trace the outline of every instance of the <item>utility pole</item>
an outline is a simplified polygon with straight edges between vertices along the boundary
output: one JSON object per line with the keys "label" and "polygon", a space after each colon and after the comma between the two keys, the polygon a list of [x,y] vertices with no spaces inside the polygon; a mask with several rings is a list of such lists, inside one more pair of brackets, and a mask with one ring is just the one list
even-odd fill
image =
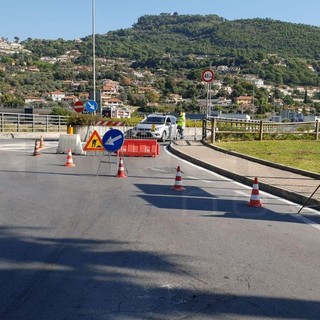
{"label": "utility pole", "polygon": [[[92,40],[93,64],[93,100],[96,101],[96,70],[95,51],[95,0],[92,0]],[[100,113],[102,113],[102,109],[100,105]]]}

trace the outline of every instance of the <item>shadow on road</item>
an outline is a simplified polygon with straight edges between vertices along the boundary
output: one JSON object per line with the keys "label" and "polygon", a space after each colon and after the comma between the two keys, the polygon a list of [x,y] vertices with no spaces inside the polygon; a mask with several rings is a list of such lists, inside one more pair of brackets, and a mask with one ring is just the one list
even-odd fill
{"label": "shadow on road", "polygon": [[[196,186],[188,186],[185,191],[180,192],[172,190],[171,186],[143,184],[135,184],[143,193],[136,195],[142,198],[153,206],[160,208],[177,210],[207,212],[215,212],[212,214],[203,213],[202,217],[221,218],[246,219],[250,219],[291,223],[306,223],[301,220],[299,220],[289,213],[282,212],[284,213],[275,212],[266,208],[265,206],[259,207],[254,207],[248,206],[249,196],[247,201],[242,201],[236,197],[232,197],[232,199],[225,199],[215,196]],[[317,216],[313,215],[304,214],[305,217],[313,221],[320,220]]]}
{"label": "shadow on road", "polygon": [[[255,317],[286,319],[318,319],[320,312],[320,301],[309,301],[279,297],[240,295],[231,295],[217,288],[198,289],[194,284],[187,289],[177,285],[166,285],[163,279],[169,279],[171,275],[181,272],[179,264],[172,261],[173,257],[145,251],[126,249],[128,244],[114,241],[102,241],[74,238],[70,239],[60,238],[27,237],[22,234],[29,228],[8,226],[2,226],[0,230],[1,234],[0,252],[1,264],[0,279],[1,287],[0,316],[1,320],[74,319],[180,319],[186,317],[191,319],[214,318],[219,316],[233,319]],[[152,283],[148,278],[151,273],[156,273],[161,281]]]}

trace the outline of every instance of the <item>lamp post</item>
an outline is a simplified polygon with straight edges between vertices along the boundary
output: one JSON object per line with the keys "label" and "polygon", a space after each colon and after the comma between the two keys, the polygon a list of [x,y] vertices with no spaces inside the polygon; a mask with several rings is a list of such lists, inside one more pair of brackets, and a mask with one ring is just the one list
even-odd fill
{"label": "lamp post", "polygon": [[[92,40],[93,64],[93,98],[95,102],[96,100],[96,73],[95,48],[95,0],[92,0]],[[101,107],[99,108],[101,109]],[[101,112],[101,110],[99,111]]]}

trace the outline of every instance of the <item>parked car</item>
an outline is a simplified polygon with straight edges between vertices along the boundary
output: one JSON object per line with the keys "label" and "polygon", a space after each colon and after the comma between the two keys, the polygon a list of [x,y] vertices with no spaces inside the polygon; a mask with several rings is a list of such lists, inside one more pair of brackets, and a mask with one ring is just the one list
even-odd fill
{"label": "parked car", "polygon": [[163,141],[176,139],[177,135],[177,126],[176,122],[177,120],[175,116],[172,115],[154,114],[149,115],[142,121],[136,126],[132,130],[130,135],[134,138],[141,138],[145,139],[149,138]]}

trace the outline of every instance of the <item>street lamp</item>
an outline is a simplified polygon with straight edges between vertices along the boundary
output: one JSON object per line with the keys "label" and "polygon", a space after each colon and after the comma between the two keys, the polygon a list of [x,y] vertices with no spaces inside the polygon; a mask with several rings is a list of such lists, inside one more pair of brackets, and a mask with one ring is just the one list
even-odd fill
{"label": "street lamp", "polygon": [[[96,72],[95,53],[95,0],[92,0],[92,40],[93,64],[93,98],[95,102],[96,100]],[[102,109],[100,105],[100,112],[102,111],[101,108]]]}

